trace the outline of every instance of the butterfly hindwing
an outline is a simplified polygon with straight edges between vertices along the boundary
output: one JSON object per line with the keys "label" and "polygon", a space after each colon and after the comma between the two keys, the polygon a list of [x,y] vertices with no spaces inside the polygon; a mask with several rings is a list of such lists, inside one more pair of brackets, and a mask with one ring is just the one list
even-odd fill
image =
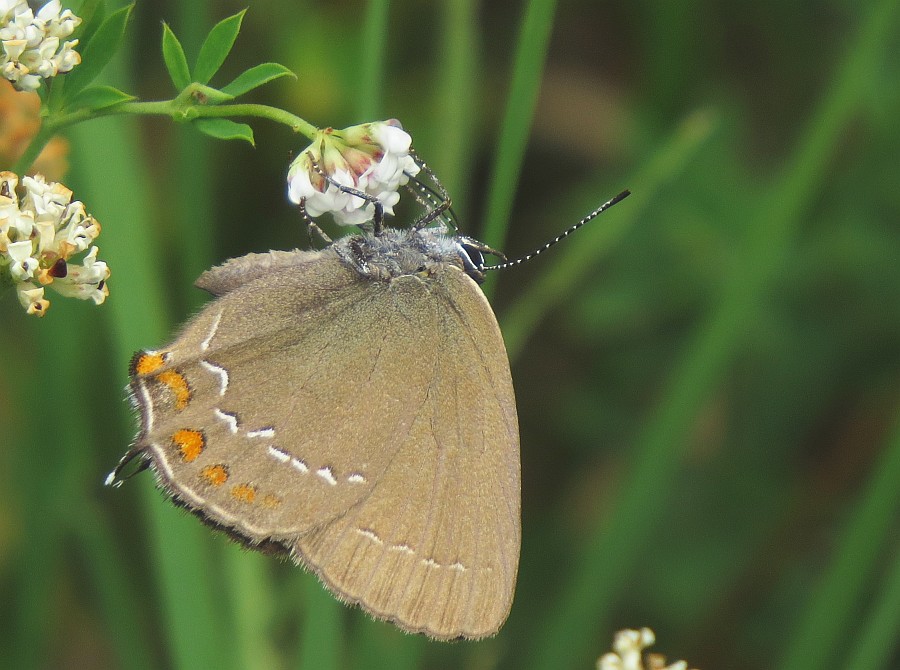
{"label": "butterfly hindwing", "polygon": [[358,603],[376,617],[390,619],[407,630],[443,639],[478,638],[495,633],[509,614],[516,578],[520,540],[518,429],[506,353],[495,318],[477,285],[455,268],[447,268],[429,293],[410,296],[410,310],[427,309],[418,302],[437,307],[437,327],[431,342],[437,353],[428,382],[426,398],[408,434],[402,437],[390,464],[369,496],[345,514],[297,539],[295,549],[339,596]]}

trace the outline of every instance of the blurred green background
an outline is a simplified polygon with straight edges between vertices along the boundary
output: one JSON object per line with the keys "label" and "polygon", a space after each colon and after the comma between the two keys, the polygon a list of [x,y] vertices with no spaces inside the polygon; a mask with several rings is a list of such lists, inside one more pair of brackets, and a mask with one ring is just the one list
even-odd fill
{"label": "blurred green background", "polygon": [[213,23],[249,5],[237,46],[214,85],[261,61],[278,61],[298,73],[252,93],[253,100],[283,107],[322,127],[398,117],[451,193],[464,230],[517,257],[540,244],[625,187],[635,194],[538,261],[507,271],[487,286],[509,347],[520,415],[523,474],[523,546],[517,594],[508,623],[493,640],[447,644],[409,636],[340,605],[301,569],[241,549],[166,502],[145,473],[115,491],[101,485],[136,430],[123,392],[131,352],[161,344],[205,299],[190,283],[207,266],[246,252],[306,245],[305,230],[284,197],[286,166],[305,141],[272,124],[252,120],[258,145],[216,142],[165,119],[102,119],[72,129],[68,184],[105,227],[97,243],[112,270],[109,301],[100,308],[57,297],[43,321],[24,316],[11,290],[0,297],[0,668],[591,668],[620,628],[651,626],[658,651],[702,669],[900,668],[900,107],[900,7],[897,2],[586,2],[342,2],[161,0],[138,3],[123,57],[105,78],[149,101],[173,96],[159,51],[162,20],[169,23],[192,55]]}

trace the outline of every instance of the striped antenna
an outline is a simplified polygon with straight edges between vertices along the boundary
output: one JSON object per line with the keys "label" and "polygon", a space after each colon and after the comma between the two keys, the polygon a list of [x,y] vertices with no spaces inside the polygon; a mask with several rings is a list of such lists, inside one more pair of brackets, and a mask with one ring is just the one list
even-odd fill
{"label": "striped antenna", "polygon": [[563,239],[595,218],[603,212],[627,197],[632,193],[628,190],[625,190],[620,193],[593,211],[578,222],[541,247],[530,253],[518,259],[494,265],[480,267],[479,269],[483,271],[504,269],[510,267],[523,263],[539,255]]}

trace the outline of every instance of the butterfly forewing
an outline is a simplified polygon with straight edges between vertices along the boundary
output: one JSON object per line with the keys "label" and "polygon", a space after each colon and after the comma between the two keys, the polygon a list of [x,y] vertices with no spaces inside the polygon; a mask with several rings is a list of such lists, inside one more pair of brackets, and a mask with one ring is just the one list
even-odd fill
{"label": "butterfly forewing", "polygon": [[[234,289],[202,311],[171,346],[161,350],[167,364],[133,380],[133,386],[144,416],[145,431],[137,444],[145,446],[166,488],[213,522],[233,528],[250,541],[289,538],[339,514],[367,495],[396,449],[394,436],[408,430],[417,404],[415,393],[423,394],[431,362],[399,369],[396,361],[382,352],[413,347],[427,360],[435,356],[428,342],[428,328],[419,330],[389,304],[380,313],[364,308],[374,297],[359,287],[359,278],[332,258],[323,268],[317,261],[312,288],[302,266],[282,270]],[[182,382],[188,389],[188,400],[179,406],[177,392]],[[375,294],[387,286],[366,282],[365,287]]]}

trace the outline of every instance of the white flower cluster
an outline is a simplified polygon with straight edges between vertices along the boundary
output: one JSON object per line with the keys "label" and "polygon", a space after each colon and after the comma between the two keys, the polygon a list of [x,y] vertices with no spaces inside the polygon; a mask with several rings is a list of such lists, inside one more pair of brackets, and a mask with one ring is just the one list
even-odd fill
{"label": "white flower cluster", "polygon": [[68,9],[61,11],[60,0],[52,0],[43,6],[35,16],[25,0],[0,0],[0,72],[7,79],[19,90],[34,91],[40,87],[42,79],[49,78],[69,71],[81,62],[81,57],[74,49],[79,40],[62,41],[71,34],[82,21]]}
{"label": "white flower cluster", "polygon": [[[44,287],[50,285],[59,293],[66,296],[92,300],[100,305],[108,295],[107,280],[110,274],[106,263],[97,260],[98,248],[91,245],[100,232],[100,224],[85,212],[83,203],[71,200],[73,192],[60,183],[47,182],[40,175],[22,178],[22,196],[17,195],[18,176],[10,171],[0,172],[0,282],[14,284],[21,303],[28,313],[43,316],[50,303],[44,297]],[[88,251],[80,264],[69,264],[70,256]]]}
{"label": "white flower cluster", "polygon": [[[393,208],[400,198],[398,190],[420,171],[420,167],[410,153],[411,139],[397,120],[362,124],[341,130],[328,128],[320,131],[314,141],[291,164],[288,174],[288,196],[292,202],[303,205],[310,216],[315,217],[330,211],[338,224],[345,225],[357,225],[372,220],[374,215],[374,203],[341,190],[336,184],[355,189],[377,198],[386,214],[393,214]],[[327,174],[331,181],[324,179]]]}
{"label": "white flower cluster", "polygon": [[614,638],[613,648],[615,653],[608,653],[602,656],[597,662],[597,670],[688,670],[688,664],[684,661],[679,661],[667,666],[664,656],[657,654],[648,654],[644,656],[643,651],[655,643],[655,633],[650,629],[645,627],[639,630],[622,630],[617,633]]}

